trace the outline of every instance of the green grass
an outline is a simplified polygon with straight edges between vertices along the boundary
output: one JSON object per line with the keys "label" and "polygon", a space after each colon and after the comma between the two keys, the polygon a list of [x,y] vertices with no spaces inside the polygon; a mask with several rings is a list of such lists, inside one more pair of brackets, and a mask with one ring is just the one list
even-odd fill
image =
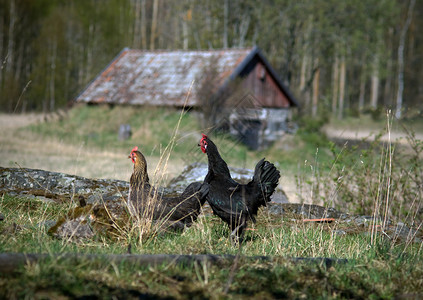
{"label": "green grass", "polygon": [[[332,234],[332,230],[338,229],[338,225],[306,225],[300,222],[293,222],[289,217],[277,218],[261,213],[257,225],[251,224],[252,230],[247,231],[246,240],[240,254],[251,256],[258,255],[327,257],[341,257],[356,258],[365,254],[367,250],[363,249],[360,245],[369,241],[366,235],[354,235],[340,236]],[[230,233],[226,225],[215,216],[206,216],[200,218],[193,226],[182,233],[168,233],[148,238],[141,242],[132,235],[121,235],[118,239],[104,236],[89,243],[80,248],[78,252],[94,251],[101,253],[125,253],[129,244],[131,244],[133,253],[158,253],[199,254],[203,253],[220,254],[238,254],[239,247],[232,245],[228,237]],[[2,212],[6,217],[6,222],[0,223],[1,230],[10,234],[11,239],[6,235],[2,237],[3,241],[0,245],[0,252],[27,252],[44,253],[71,252],[75,251],[75,244],[50,238],[47,233],[45,222],[49,220],[56,220],[63,216],[70,207],[69,204],[46,203],[33,199],[17,198],[5,195],[1,198],[0,207]],[[342,245],[334,247],[341,240]]]}
{"label": "green grass", "polygon": [[[0,211],[6,218],[0,222],[0,252],[39,253],[52,254],[43,260],[20,268],[15,274],[0,274],[0,298],[67,298],[88,297],[109,298],[113,296],[130,297],[213,298],[228,298],[379,299],[410,296],[422,298],[423,272],[422,243],[389,240],[383,233],[376,233],[376,239],[371,239],[371,228],[365,227],[356,228],[345,235],[337,235],[334,230],[350,229],[348,223],[310,224],[293,220],[293,216],[273,217],[261,211],[255,225],[251,224],[241,248],[231,245],[227,226],[215,216],[203,216],[190,228],[181,233],[166,233],[138,238],[136,230],[123,231],[119,236],[100,235],[89,241],[75,242],[53,238],[47,232],[46,221],[59,219],[71,208],[70,204],[45,203],[38,200],[21,198],[5,195],[0,198]],[[340,148],[330,144],[318,130],[321,125],[309,121],[297,134],[286,138],[264,151],[254,152],[225,135],[212,135],[228,165],[252,167],[263,156],[277,164],[283,173],[295,174],[301,193],[310,199],[339,205],[368,214],[398,219],[416,227],[421,226],[421,219],[415,207],[421,204],[421,159],[422,145],[416,142],[412,151],[397,158],[397,150],[377,141],[368,148]],[[19,129],[38,139],[52,139],[64,145],[86,145],[89,151],[104,150],[126,153],[136,145],[148,156],[161,157],[164,150],[175,135],[176,144],[170,149],[171,159],[184,159],[188,162],[206,159],[197,146],[202,129],[196,117],[189,113],[183,116],[177,134],[173,135],[180,116],[180,111],[159,108],[105,107],[78,106],[70,110],[64,118]],[[133,254],[240,254],[244,256],[272,256],[272,260],[264,262],[241,259],[238,264],[207,265],[197,264],[184,266],[171,264],[145,267],[123,262],[119,264],[103,259],[88,261],[56,257],[54,253],[127,254],[129,244]],[[322,265],[311,263],[293,264],[288,257],[328,257],[348,259],[348,263],[326,268]],[[117,139],[119,124],[129,123],[134,131],[131,139],[122,142]]]}
{"label": "green grass", "polygon": [[[63,141],[67,143],[85,144],[92,147],[111,150],[116,149],[128,148],[132,149],[134,142],[140,143],[140,145],[148,155],[160,155],[160,148],[168,144],[180,115],[179,111],[170,109],[149,107],[145,108],[119,107],[111,108],[107,106],[77,106],[69,111],[67,116],[59,120],[36,124],[30,127],[31,131],[42,136],[52,137]],[[130,124],[132,129],[133,134],[131,139],[124,141],[119,141],[117,135],[120,124]],[[195,127],[195,119],[185,114],[181,121],[181,130]],[[181,143],[174,151],[183,151],[190,148]]]}
{"label": "green grass", "polygon": [[230,275],[231,265],[214,266],[200,265],[189,267],[173,266],[139,267],[129,264],[112,265],[104,261],[86,262],[74,264],[64,259],[46,259],[42,264],[29,267],[23,276],[8,278],[7,290],[2,289],[5,297],[15,296],[17,298],[42,296],[55,298],[59,296],[72,297],[94,296],[102,298],[119,297],[135,297],[146,294],[152,297],[170,297],[186,299],[199,298],[275,298],[352,299],[389,299],[395,296],[410,295],[419,298],[418,278],[422,275],[421,265],[404,265],[404,260],[382,261],[377,259],[361,264],[349,264],[328,269],[313,265],[295,265],[282,261],[277,264],[271,263],[240,263],[225,295],[225,289]]}
{"label": "green grass", "polygon": [[[381,235],[372,243],[365,229],[349,235],[335,235],[332,231],[345,225],[311,224],[294,221],[288,216],[275,218],[261,212],[257,224],[247,231],[246,239],[241,248],[232,245],[228,238],[229,230],[216,216],[201,217],[193,226],[182,233],[166,233],[151,237],[141,243],[127,237],[116,239],[105,236],[93,240],[77,242],[56,239],[48,235],[44,222],[60,218],[69,208],[68,204],[46,203],[32,199],[18,198],[5,195],[0,199],[0,208],[6,219],[0,223],[0,252],[45,253],[52,255],[42,260],[20,268],[14,273],[0,274],[0,298],[44,298],[96,296],[101,298],[115,296],[135,297],[139,296],[189,298],[261,298],[314,298],[318,299],[353,298],[388,298],[408,294],[420,295],[423,275],[423,258],[420,244],[392,243]],[[167,264],[147,267],[123,262],[116,263],[100,258],[96,260],[73,259],[53,256],[58,253],[126,254],[130,242],[133,254],[169,253],[174,254],[240,254],[244,256],[272,256],[273,260],[265,261],[241,259],[237,265],[227,262],[217,265],[202,264],[184,265]],[[323,257],[346,258],[349,262],[336,264],[329,268],[315,263],[292,263],[288,257]],[[229,279],[232,271],[233,279]]]}

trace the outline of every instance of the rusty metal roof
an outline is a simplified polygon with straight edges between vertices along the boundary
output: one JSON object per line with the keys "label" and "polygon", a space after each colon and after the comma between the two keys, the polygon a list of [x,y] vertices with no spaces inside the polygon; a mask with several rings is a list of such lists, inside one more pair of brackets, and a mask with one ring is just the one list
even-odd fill
{"label": "rusty metal roof", "polygon": [[[232,75],[237,68],[255,48],[200,51],[156,51],[152,52],[125,48],[117,56],[87,87],[75,100],[81,102],[101,103],[130,104],[143,105],[141,104],[183,106],[188,92],[192,83],[212,61],[221,76],[222,83]],[[195,89],[193,87],[187,105],[192,106],[196,105]]]}

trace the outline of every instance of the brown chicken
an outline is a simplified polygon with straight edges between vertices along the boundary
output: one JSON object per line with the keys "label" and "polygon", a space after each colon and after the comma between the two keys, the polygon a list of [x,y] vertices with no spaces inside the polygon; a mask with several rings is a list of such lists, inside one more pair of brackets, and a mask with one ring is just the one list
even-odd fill
{"label": "brown chicken", "polygon": [[130,186],[128,198],[128,207],[132,216],[148,217],[155,221],[162,221],[168,227],[174,229],[184,229],[185,226],[191,226],[198,216],[202,206],[205,202],[208,191],[208,185],[200,182],[191,183],[180,195],[175,194],[169,195],[165,195],[157,189],[150,185],[147,170],[147,163],[143,154],[138,149],[138,147],[134,147],[129,156],[134,164],[134,169],[130,179]]}

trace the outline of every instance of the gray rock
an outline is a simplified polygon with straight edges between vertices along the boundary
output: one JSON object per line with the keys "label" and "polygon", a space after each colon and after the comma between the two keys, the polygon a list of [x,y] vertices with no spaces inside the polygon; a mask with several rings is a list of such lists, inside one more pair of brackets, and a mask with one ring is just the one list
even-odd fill
{"label": "gray rock", "polygon": [[71,201],[82,194],[88,203],[99,203],[103,201],[122,202],[122,197],[126,199],[129,188],[129,183],[124,181],[117,180],[95,179],[89,179],[78,176],[42,170],[22,168],[4,168],[0,167],[0,194],[7,193],[11,195],[30,197],[36,197],[43,201]]}
{"label": "gray rock", "polygon": [[345,221],[350,219],[352,217],[347,213],[342,213],[339,215],[339,219]]}
{"label": "gray rock", "polygon": [[358,226],[370,224],[370,222],[375,222],[379,223],[381,221],[380,218],[375,218],[372,216],[358,216],[354,218],[353,217],[353,222]]}
{"label": "gray rock", "polygon": [[416,237],[417,230],[408,227],[403,223],[398,221],[397,225],[391,226],[389,227],[394,229],[393,230],[394,239],[399,238],[402,240],[409,241],[407,240],[413,239],[414,242],[421,242],[421,239],[418,237]]}
{"label": "gray rock", "polygon": [[418,237],[414,237],[413,242],[418,243],[422,243],[423,241],[422,239]]}
{"label": "gray rock", "polygon": [[267,209],[268,213],[272,214],[273,215],[282,215],[286,212],[285,211],[283,207],[283,206],[278,203],[271,203],[267,204]]}
{"label": "gray rock", "polygon": [[55,220],[47,220],[43,222],[42,222],[38,224],[37,223],[38,227],[45,228],[46,230],[50,230],[49,229],[57,224],[57,221]]}
{"label": "gray rock", "polygon": [[59,226],[54,234],[54,236],[61,238],[84,239],[88,239],[94,237],[94,232],[89,223],[89,219],[85,217],[81,217],[71,220],[66,220],[63,224]]}
{"label": "gray rock", "polygon": [[338,235],[342,236],[347,234],[347,232],[343,230],[333,230],[332,232],[336,234],[337,235]]}
{"label": "gray rock", "polygon": [[271,201],[275,203],[289,203],[288,197],[285,192],[281,189],[277,189],[273,194],[271,197]]}
{"label": "gray rock", "polygon": [[294,203],[276,203],[272,202],[267,204],[267,210],[270,214],[279,215],[288,213],[296,215],[302,218],[312,219],[319,218],[339,218],[342,214],[333,208],[326,208],[322,206],[317,205]]}

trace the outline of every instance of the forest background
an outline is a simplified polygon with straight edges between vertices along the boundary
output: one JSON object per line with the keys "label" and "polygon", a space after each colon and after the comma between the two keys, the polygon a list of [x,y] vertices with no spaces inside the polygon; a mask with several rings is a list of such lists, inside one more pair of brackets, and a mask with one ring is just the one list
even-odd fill
{"label": "forest background", "polygon": [[4,112],[53,111],[67,106],[96,75],[125,47],[153,50],[160,49],[213,49],[258,46],[264,53],[283,81],[296,96],[301,105],[301,113],[316,116],[330,113],[339,118],[358,115],[362,112],[384,113],[385,108],[392,108],[397,117],[415,117],[421,115],[423,108],[423,36],[419,28],[423,28],[423,2],[414,0],[343,0],[269,0],[263,1],[241,0],[105,0],[61,1],[39,0],[0,0],[0,110]]}

